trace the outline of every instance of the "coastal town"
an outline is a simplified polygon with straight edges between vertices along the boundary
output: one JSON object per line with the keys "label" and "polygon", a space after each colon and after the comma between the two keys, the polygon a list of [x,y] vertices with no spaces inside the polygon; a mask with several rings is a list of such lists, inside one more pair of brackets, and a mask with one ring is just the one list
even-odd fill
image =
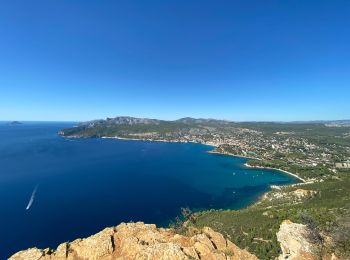
{"label": "coastal town", "polygon": [[[343,122],[297,122],[287,123],[265,122],[232,122],[223,120],[184,118],[173,121],[127,117],[117,117],[80,123],[74,127],[63,129],[58,133],[65,138],[103,138],[167,142],[188,142],[209,145],[213,147],[209,152],[219,156],[226,155],[243,157],[247,159],[244,166],[249,167],[277,169],[298,178],[301,182],[291,185],[271,185],[270,190],[263,195],[258,202],[244,209],[238,210],[208,210],[189,213],[184,216],[184,222],[180,221],[172,227],[178,232],[184,233],[208,226],[218,231],[241,247],[249,250],[261,259],[275,259],[281,252],[280,245],[284,244],[282,254],[284,259],[290,255],[289,238],[304,233],[312,234],[313,238],[300,237],[301,244],[298,248],[312,248],[312,259],[318,259],[319,254],[334,256],[349,256],[350,234],[349,230],[350,214],[348,190],[350,183],[350,126]],[[189,208],[185,212],[192,212]],[[293,231],[294,227],[300,231]]]}
{"label": "coastal town", "polygon": [[260,0],[240,1],[85,1],[11,1],[1,1],[0,16],[0,213],[0,259],[17,260],[302,260],[350,260],[350,4],[350,0],[330,1],[264,1]]}
{"label": "coastal town", "polygon": [[213,153],[225,154],[250,158],[250,166],[271,167],[289,171],[303,178],[310,179],[321,178],[350,167],[350,127],[346,126],[337,128],[321,123],[288,123],[238,123],[220,120],[184,118],[174,121],[166,121],[151,119],[124,117],[117,117],[83,123],[75,127],[62,130],[60,134],[67,137],[94,137],[171,142],[190,142],[210,145],[215,147]]}

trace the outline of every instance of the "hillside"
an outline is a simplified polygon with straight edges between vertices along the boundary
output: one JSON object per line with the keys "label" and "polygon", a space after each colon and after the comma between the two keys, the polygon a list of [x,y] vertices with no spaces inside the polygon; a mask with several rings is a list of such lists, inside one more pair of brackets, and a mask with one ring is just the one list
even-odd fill
{"label": "hillside", "polygon": [[288,219],[305,225],[314,233],[319,244],[319,256],[335,254],[345,259],[350,258],[350,197],[348,193],[350,185],[350,169],[346,168],[350,159],[350,128],[343,121],[331,122],[305,122],[285,123],[263,122],[233,122],[221,120],[184,118],[172,121],[118,117],[113,119],[99,120],[80,124],[75,127],[61,130],[60,135],[71,138],[91,137],[120,138],[156,141],[181,142],[192,142],[212,145],[216,148],[212,152],[220,154],[240,156],[251,158],[247,163],[253,167],[266,167],[282,169],[303,178],[305,182],[294,186],[284,187],[277,187],[267,194],[259,203],[242,210],[213,210],[192,213],[184,215],[184,222],[174,223],[174,227],[180,232],[187,232],[191,228],[201,228],[208,226],[220,232],[239,246],[247,249],[262,259],[273,259],[282,253],[276,234],[282,221]]}
{"label": "hillside", "polygon": [[82,123],[74,127],[61,130],[59,134],[66,137],[94,137],[117,138],[135,139],[155,141],[184,142],[192,142],[212,145],[216,147],[215,152],[260,159],[250,162],[251,165],[278,168],[295,173],[301,177],[307,179],[320,178],[331,175],[337,170],[334,163],[350,161],[350,127],[330,127],[325,123],[312,123],[308,122],[288,123],[256,122],[237,123],[223,120],[184,118],[173,121],[126,117],[116,117]]}

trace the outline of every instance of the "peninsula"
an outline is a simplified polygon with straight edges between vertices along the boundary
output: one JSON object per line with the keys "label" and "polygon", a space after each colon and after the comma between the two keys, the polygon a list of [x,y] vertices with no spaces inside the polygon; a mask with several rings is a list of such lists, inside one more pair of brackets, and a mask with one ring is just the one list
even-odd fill
{"label": "peninsula", "polygon": [[350,126],[343,123],[347,121],[339,121],[343,124],[336,124],[337,121],[317,122],[278,123],[272,122],[233,122],[224,120],[184,118],[173,121],[169,121],[153,119],[126,117],[108,118],[104,120],[96,120],[80,123],[76,127],[63,129],[58,133],[63,136],[72,138],[93,137],[140,140],[172,142],[189,142],[207,144],[216,147],[212,152],[216,153],[250,158],[249,165],[276,168],[290,172],[306,180],[313,180],[334,174],[338,170],[335,163],[346,162],[350,160]]}

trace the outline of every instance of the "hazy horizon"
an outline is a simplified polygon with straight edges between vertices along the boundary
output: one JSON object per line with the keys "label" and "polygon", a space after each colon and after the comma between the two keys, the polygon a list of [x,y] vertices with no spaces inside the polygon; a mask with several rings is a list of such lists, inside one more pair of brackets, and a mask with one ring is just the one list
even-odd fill
{"label": "hazy horizon", "polygon": [[8,120],[4,120],[0,119],[0,122],[46,122],[48,123],[53,122],[51,123],[58,122],[69,122],[76,123],[97,120],[103,120],[107,118],[124,117],[144,118],[168,121],[175,121],[183,118],[204,119],[221,120],[235,122],[239,123],[242,122],[258,122],[265,123],[263,122],[280,123],[304,123],[302,122],[310,123],[308,122],[315,123],[320,122],[320,123],[324,122],[343,121],[350,121],[350,119],[345,118],[343,119],[331,119],[309,120],[296,120],[292,121],[270,120],[265,120],[261,121],[253,120],[236,120],[221,118],[203,118],[188,116],[183,116],[178,118],[172,119],[164,118],[146,117],[134,116],[122,115],[118,115],[116,116],[106,117],[94,118],[87,120],[20,120],[16,119]]}

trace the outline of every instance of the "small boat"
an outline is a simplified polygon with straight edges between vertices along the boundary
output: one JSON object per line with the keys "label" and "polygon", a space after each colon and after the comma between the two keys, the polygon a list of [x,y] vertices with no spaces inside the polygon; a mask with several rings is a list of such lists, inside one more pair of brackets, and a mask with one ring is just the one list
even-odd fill
{"label": "small boat", "polygon": [[38,187],[38,185],[36,185],[33,191],[27,206],[26,209],[27,210],[29,210],[32,205],[34,201],[35,197]]}

